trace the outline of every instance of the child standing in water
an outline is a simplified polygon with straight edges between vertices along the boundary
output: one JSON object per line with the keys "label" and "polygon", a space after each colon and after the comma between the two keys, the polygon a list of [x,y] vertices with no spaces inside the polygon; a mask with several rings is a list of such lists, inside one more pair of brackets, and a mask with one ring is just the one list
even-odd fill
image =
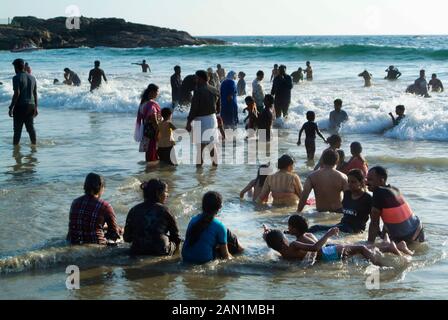
{"label": "child standing in water", "polygon": [[265,96],[264,101],[265,108],[264,109],[259,115],[258,120],[258,132],[260,135],[260,130],[265,132],[266,142],[269,142],[271,139],[271,130],[273,122],[274,116],[273,111],[274,97],[269,94]]}
{"label": "child standing in water", "polygon": [[353,142],[350,147],[351,151],[352,157],[348,162],[344,168],[343,173],[348,174],[351,170],[355,169],[359,169],[363,173],[364,177],[367,177],[368,170],[368,166],[367,162],[363,156],[362,155],[362,147],[361,143],[357,142]]}
{"label": "child standing in water", "polygon": [[392,119],[394,127],[395,126],[399,125],[399,124],[405,117],[405,106],[403,105],[397,105],[396,108],[395,113],[396,111],[397,118],[394,117],[392,113],[389,113],[389,114]]}
{"label": "child standing in water", "polygon": [[297,144],[299,147],[301,144],[301,137],[304,130],[305,132],[305,146],[307,154],[308,161],[313,161],[314,159],[316,148],[315,142],[316,138],[316,134],[323,139],[324,142],[327,143],[326,139],[323,136],[319,130],[318,126],[315,122],[315,113],[312,111],[308,111],[306,115],[308,121],[302,127],[299,133],[299,138]]}
{"label": "child standing in water", "polygon": [[250,95],[245,98],[245,102],[247,106],[243,111],[245,114],[246,110],[248,112],[248,116],[244,119],[244,123],[246,123],[245,129],[247,130],[251,129],[256,131],[258,119],[258,113],[255,101]]}
{"label": "child standing in water", "polygon": [[238,96],[242,96],[246,95],[246,82],[244,78],[245,78],[246,74],[243,72],[239,72],[238,76],[239,80],[237,84],[237,88]]}
{"label": "child standing in water", "polygon": [[158,126],[159,135],[158,136],[158,155],[161,162],[167,163],[171,165],[175,165],[177,163],[174,152],[172,152],[175,142],[173,135],[173,131],[177,129],[172,122],[172,110],[169,108],[163,108],[161,113],[163,120]]}
{"label": "child standing in water", "polygon": [[260,194],[267,176],[267,170],[268,172],[270,166],[268,165],[261,165],[258,170],[257,176],[256,179],[252,180],[240,193],[240,199],[243,199],[246,193],[252,193],[252,200],[256,202],[256,200]]}
{"label": "child standing in water", "polygon": [[312,81],[313,79],[313,69],[312,69],[310,61],[307,61],[306,63],[306,67],[305,71],[306,75],[306,80],[308,81]]}

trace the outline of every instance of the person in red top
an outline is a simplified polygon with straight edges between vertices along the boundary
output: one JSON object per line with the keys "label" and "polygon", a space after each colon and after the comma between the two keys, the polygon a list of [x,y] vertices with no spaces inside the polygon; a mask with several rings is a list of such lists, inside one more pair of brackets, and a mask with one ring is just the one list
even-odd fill
{"label": "person in red top", "polygon": [[146,162],[154,162],[158,160],[157,147],[158,125],[161,120],[161,109],[159,105],[155,100],[158,96],[159,88],[156,84],[149,84],[141,96],[141,101],[137,116],[136,125],[136,131],[140,131],[140,127],[143,127],[142,134],[140,138],[140,143],[139,152],[146,152]]}
{"label": "person in red top", "polygon": [[74,200],[71,206],[69,218],[69,230],[67,238],[70,243],[75,245],[88,244],[95,244],[106,245],[108,240],[117,241],[122,233],[122,229],[118,226],[114,211],[110,204],[100,198],[104,192],[105,186],[104,178],[96,173],[91,173],[86,176],[84,187],[85,195]]}
{"label": "person in red top", "polygon": [[368,171],[368,166],[367,162],[361,153],[362,153],[362,147],[361,143],[357,142],[353,142],[350,147],[351,149],[352,158],[348,161],[348,163],[344,166],[343,173],[348,174],[351,170],[356,169],[357,169],[361,170],[364,175],[364,177],[367,177]]}

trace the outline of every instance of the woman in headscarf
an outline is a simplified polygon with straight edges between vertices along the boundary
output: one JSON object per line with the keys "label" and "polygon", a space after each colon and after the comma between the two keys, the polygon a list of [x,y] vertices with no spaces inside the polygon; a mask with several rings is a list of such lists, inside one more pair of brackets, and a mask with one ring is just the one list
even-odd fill
{"label": "woman in headscarf", "polygon": [[237,86],[235,81],[236,77],[236,73],[234,71],[230,71],[227,76],[226,80],[223,81],[221,85],[221,115],[225,128],[230,128],[235,129],[239,121],[238,120],[237,92]]}

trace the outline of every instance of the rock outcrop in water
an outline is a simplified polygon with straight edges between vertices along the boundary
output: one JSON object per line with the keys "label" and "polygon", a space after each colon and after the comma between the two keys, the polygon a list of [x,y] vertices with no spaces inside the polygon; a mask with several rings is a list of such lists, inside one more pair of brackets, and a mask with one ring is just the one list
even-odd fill
{"label": "rock outcrop in water", "polygon": [[46,20],[33,17],[15,17],[12,21],[11,25],[0,25],[0,50],[8,50],[13,49],[16,45],[21,46],[30,45],[50,49],[88,47],[96,47],[100,46],[120,48],[126,48],[149,47],[157,48],[164,47],[175,47],[187,45],[224,44],[223,41],[212,39],[201,39],[193,37],[186,32],[146,25],[127,22],[123,19],[111,18],[105,18],[101,19],[80,17],[80,30],[73,29],[71,30],[66,27],[66,17],[59,17]]}

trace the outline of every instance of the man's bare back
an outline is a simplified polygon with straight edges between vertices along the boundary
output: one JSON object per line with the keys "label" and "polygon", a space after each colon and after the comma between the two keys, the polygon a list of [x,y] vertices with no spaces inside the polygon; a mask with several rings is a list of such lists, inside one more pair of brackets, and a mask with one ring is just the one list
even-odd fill
{"label": "man's bare back", "polygon": [[303,210],[304,205],[311,191],[313,189],[316,197],[316,207],[319,212],[326,212],[328,211],[333,212],[340,211],[342,208],[343,191],[347,189],[347,176],[333,168],[325,167],[310,174],[306,181],[299,206],[299,212]]}

